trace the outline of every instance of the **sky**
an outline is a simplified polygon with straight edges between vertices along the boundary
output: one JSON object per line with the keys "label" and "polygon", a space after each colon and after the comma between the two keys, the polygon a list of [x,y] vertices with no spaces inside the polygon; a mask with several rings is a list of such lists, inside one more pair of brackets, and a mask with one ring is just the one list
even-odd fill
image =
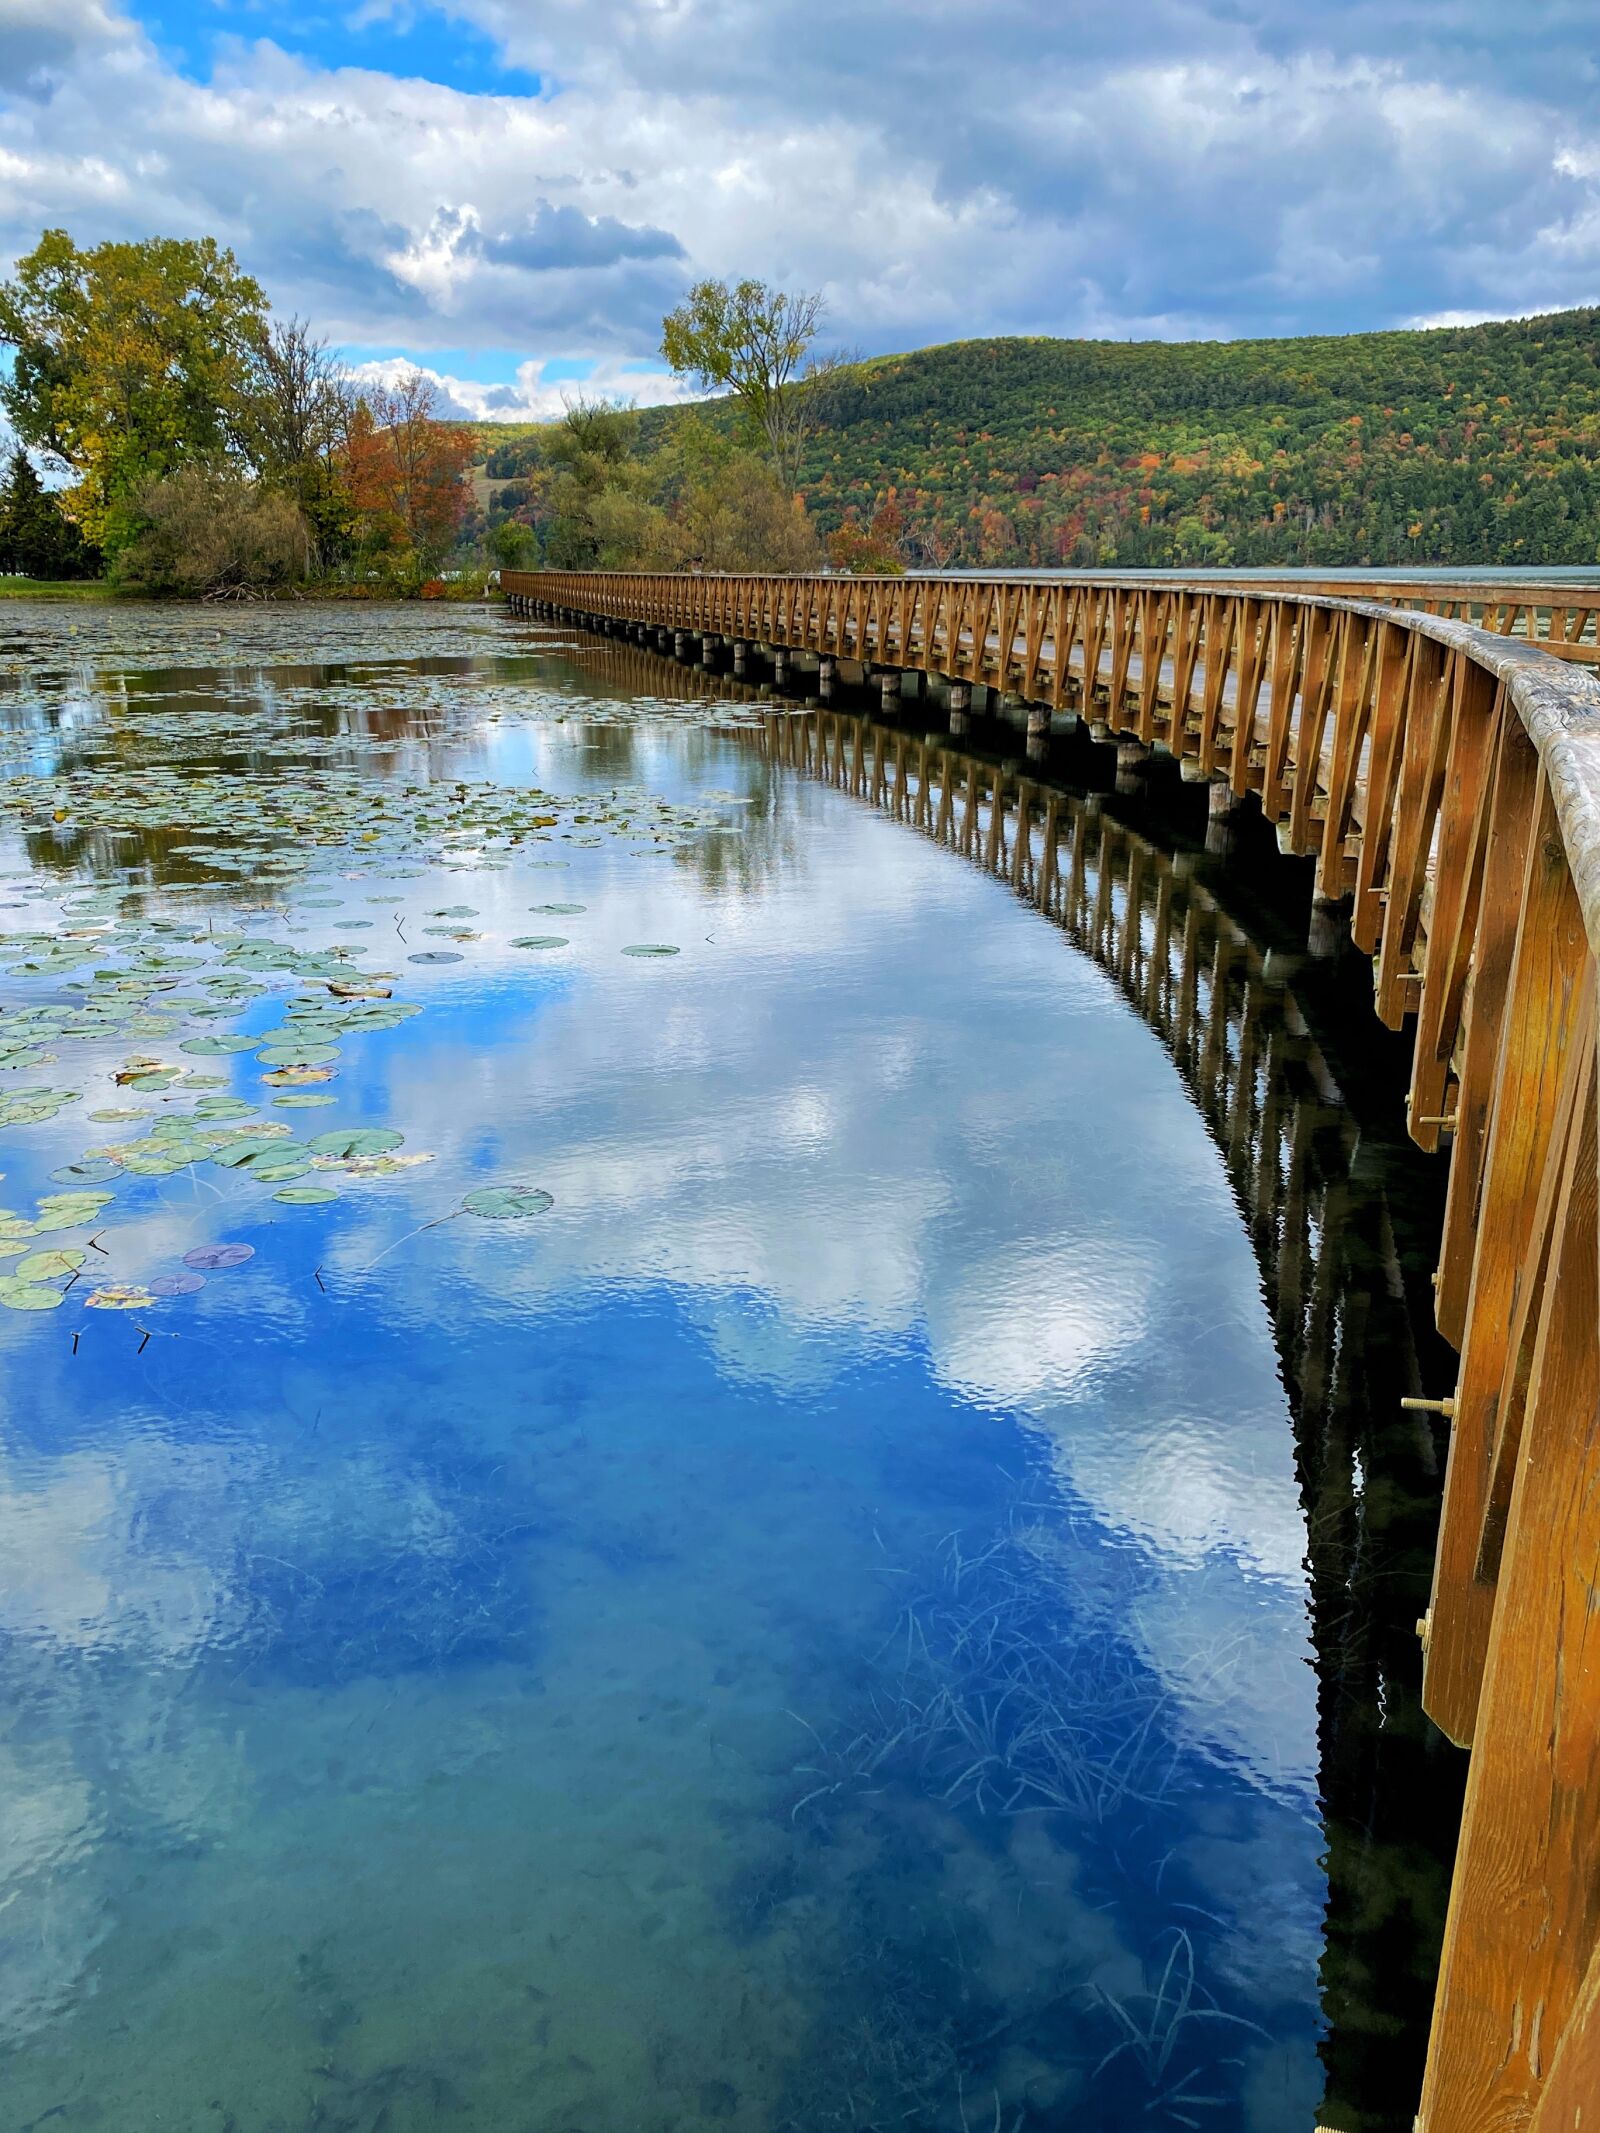
{"label": "sky", "polygon": [[553,414],[577,386],[651,402],[674,395],[659,356],[660,318],[698,276],[751,276],[824,293],[833,342],[869,354],[998,332],[1178,339],[1319,333],[1525,314],[1600,300],[1600,18],[1595,0],[682,0],[0,0],[0,269],[57,226],[79,241],[211,233],[232,247],[280,312],[304,315],[359,367],[414,363],[434,373],[455,412],[510,420]]}

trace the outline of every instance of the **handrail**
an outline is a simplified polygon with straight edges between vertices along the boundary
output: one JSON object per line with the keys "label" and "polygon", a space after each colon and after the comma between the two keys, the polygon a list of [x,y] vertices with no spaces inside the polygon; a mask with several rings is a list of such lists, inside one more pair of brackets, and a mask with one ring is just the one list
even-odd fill
{"label": "handrail", "polygon": [[1422,2133],[1569,2133],[1549,2071],[1600,1955],[1600,1170],[1596,1142],[1596,964],[1600,949],[1600,683],[1542,649],[1443,615],[1286,587],[1245,590],[1206,582],[506,573],[514,606],[638,629],[698,633],[712,659],[719,641],[887,669],[886,702],[905,670],[944,678],[957,704],[978,684],[1168,750],[1224,800],[1255,796],[1286,851],[1313,859],[1317,894],[1344,907],[1355,943],[1373,957],[1377,1013],[1393,1028],[1412,1025],[1409,1130],[1425,1149],[1451,1142],[1437,1291],[1438,1325],[1461,1353],[1431,1604],[1423,1623],[1426,1709],[1472,1755],[1419,2123]]}

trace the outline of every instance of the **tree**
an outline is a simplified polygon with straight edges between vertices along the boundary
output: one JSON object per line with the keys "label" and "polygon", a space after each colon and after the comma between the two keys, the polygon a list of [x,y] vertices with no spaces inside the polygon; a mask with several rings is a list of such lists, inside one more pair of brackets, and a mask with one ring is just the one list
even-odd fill
{"label": "tree", "polygon": [[100,558],[84,543],[80,529],[64,514],[56,497],[45,489],[26,453],[19,446],[13,454],[4,487],[0,489],[0,572],[54,580],[93,576]]}
{"label": "tree", "polygon": [[470,500],[464,478],[474,447],[469,433],[437,419],[437,387],[423,372],[407,371],[392,385],[365,386],[355,405],[337,464],[354,514],[357,555],[408,583],[416,584],[438,567],[451,547]]}
{"label": "tree", "polygon": [[522,520],[506,518],[488,532],[486,545],[494,564],[501,569],[525,571],[536,568],[538,560],[538,540],[532,528]]}
{"label": "tree", "polygon": [[340,479],[339,454],[347,435],[355,397],[345,372],[303,320],[273,322],[252,352],[249,392],[244,411],[244,435],[248,456],[262,477],[292,499],[310,527],[316,562],[325,568],[339,548],[349,543],[352,515],[350,500]]}
{"label": "tree", "polygon": [[905,567],[901,552],[904,536],[904,518],[892,493],[864,527],[854,506],[847,510],[843,523],[828,537],[827,550],[833,569],[856,575],[903,575]]}
{"label": "tree", "polygon": [[692,560],[707,570],[805,573],[816,570],[821,556],[816,533],[799,497],[789,492],[764,460],[740,451],[705,470],[683,493],[675,523],[680,545],[679,567]]}
{"label": "tree", "polygon": [[145,488],[137,502],[143,530],[119,552],[114,573],[119,583],[142,592],[196,594],[263,592],[288,587],[303,573],[308,536],[306,525],[290,498],[252,482],[236,468],[190,466]]}
{"label": "tree", "polygon": [[213,239],[109,243],[81,252],[64,231],[52,230],[19,262],[13,279],[0,285],[0,342],[14,349],[11,375],[0,394],[19,437],[77,476],[71,507],[87,538],[112,550],[139,530],[134,499],[154,481],[187,465],[215,463],[242,451],[253,361],[265,337],[265,301],[257,285]]}
{"label": "tree", "polygon": [[548,489],[547,562],[554,568],[668,567],[670,532],[665,512],[650,497],[651,478],[648,466],[636,455],[637,422],[623,402],[579,397],[568,404],[563,419],[549,434],[545,449],[553,472]]}
{"label": "tree", "polygon": [[823,390],[843,358],[814,358],[811,353],[826,310],[819,293],[788,294],[749,278],[734,284],[708,279],[696,284],[685,301],[663,319],[662,352],[675,375],[694,377],[706,390],[731,392],[741,404],[753,436],[766,452],[777,475],[792,490],[798,486],[806,441],[820,416]]}

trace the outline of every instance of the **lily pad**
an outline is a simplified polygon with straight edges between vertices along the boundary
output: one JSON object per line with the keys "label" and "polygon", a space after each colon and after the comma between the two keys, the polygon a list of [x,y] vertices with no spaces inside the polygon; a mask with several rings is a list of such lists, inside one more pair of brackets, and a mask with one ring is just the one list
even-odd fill
{"label": "lily pad", "polygon": [[122,1166],[120,1162],[110,1157],[87,1157],[59,1168],[49,1174],[53,1181],[71,1185],[100,1183],[121,1176]]}
{"label": "lily pad", "polygon": [[219,1035],[193,1037],[182,1041],[178,1048],[188,1054],[202,1056],[215,1056],[240,1053],[253,1049],[258,1040],[248,1035]]}
{"label": "lily pad", "polygon": [[344,1159],[352,1157],[384,1154],[403,1145],[404,1134],[388,1129],[364,1128],[342,1128],[328,1131],[311,1139],[308,1146],[314,1154]]}
{"label": "lily pad", "polygon": [[196,1120],[219,1121],[235,1120],[250,1115],[256,1107],[246,1100],[232,1097],[210,1096],[202,1099],[195,1105],[193,1115]]}
{"label": "lily pad", "polygon": [[541,1213],[553,1205],[553,1195],[541,1189],[524,1186],[478,1188],[466,1195],[462,1204],[465,1211],[486,1219],[522,1219]]}
{"label": "lily pad", "polygon": [[0,1278],[0,1305],[10,1309],[22,1311],[43,1311],[57,1308],[63,1301],[64,1292],[55,1288],[13,1277]]}
{"label": "lily pad", "polygon": [[629,957],[660,957],[677,955],[680,951],[677,946],[663,943],[645,943],[625,946],[621,952]]}
{"label": "lily pad", "polygon": [[284,1204],[300,1206],[321,1205],[336,1200],[340,1197],[336,1189],[326,1184],[290,1184],[273,1195],[274,1200]]}
{"label": "lily pad", "polygon": [[303,1176],[311,1167],[311,1158],[301,1151],[297,1149],[286,1152],[276,1152],[269,1156],[253,1160],[247,1167],[249,1176],[263,1183],[282,1184]]}
{"label": "lily pad", "polygon": [[47,1281],[62,1278],[78,1271],[85,1263],[87,1253],[75,1249],[33,1251],[20,1259],[12,1271],[12,1278],[22,1281]]}
{"label": "lily pad", "polygon": [[182,1256],[185,1267],[206,1271],[232,1268],[243,1264],[254,1256],[254,1247],[241,1241],[195,1247]]}
{"label": "lily pad", "polygon": [[332,1093],[317,1091],[303,1091],[280,1095],[273,1098],[274,1108],[307,1108],[331,1106],[339,1100]]}
{"label": "lily pad", "polygon": [[205,1276],[197,1271],[186,1270],[153,1278],[149,1284],[150,1293],[157,1298],[174,1298],[195,1293],[206,1285]]}
{"label": "lily pad", "polygon": [[339,1047],[331,1044],[309,1042],[304,1044],[275,1045],[260,1051],[257,1055],[262,1064],[272,1068],[316,1066],[326,1065],[339,1056]]}
{"label": "lily pad", "polygon": [[511,944],[514,947],[527,950],[540,950],[560,948],[569,945],[568,937],[556,936],[528,936],[514,939]]}
{"label": "lily pad", "polygon": [[586,905],[574,902],[550,902],[527,907],[533,912],[551,915],[577,915],[586,911]]}
{"label": "lily pad", "polygon": [[435,950],[413,952],[408,957],[408,961],[414,964],[432,965],[457,963],[465,959],[459,951]]}
{"label": "lily pad", "polygon": [[96,1289],[83,1300],[86,1308],[117,1311],[139,1309],[155,1301],[152,1291],[141,1285],[108,1284]]}

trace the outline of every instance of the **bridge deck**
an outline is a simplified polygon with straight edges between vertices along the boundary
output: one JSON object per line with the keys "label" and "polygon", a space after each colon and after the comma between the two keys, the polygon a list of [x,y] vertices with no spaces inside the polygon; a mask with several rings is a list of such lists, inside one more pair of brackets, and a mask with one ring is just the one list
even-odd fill
{"label": "bridge deck", "polygon": [[1600,590],[1148,580],[868,579],[506,573],[502,585],[518,605],[980,683],[1168,749],[1194,774],[1259,801],[1285,849],[1315,859],[1318,893],[1344,905],[1355,942],[1373,958],[1377,1012],[1389,1026],[1412,1028],[1410,1132],[1425,1149],[1448,1143],[1450,1171],[1436,1288],[1438,1326],[1460,1352],[1431,1605],[1423,1623],[1426,1709],[1472,1756],[1420,2114],[1420,2133],[1577,2133],[1600,2053],[1600,1158],[1597,1154],[1596,953],[1600,946],[1600,680],[1591,675]]}

